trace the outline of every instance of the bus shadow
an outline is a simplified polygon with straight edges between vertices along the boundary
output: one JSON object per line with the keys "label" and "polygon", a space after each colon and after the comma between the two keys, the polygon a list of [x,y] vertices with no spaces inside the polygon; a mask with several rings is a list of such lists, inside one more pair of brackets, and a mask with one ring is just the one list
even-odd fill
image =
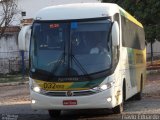
{"label": "bus shadow", "polygon": [[[38,110],[36,111],[32,110],[30,104],[14,104],[12,105],[4,105],[0,106],[0,114],[3,114],[4,116],[5,117],[16,116],[14,117],[18,116],[18,120],[75,120],[79,119],[83,120],[90,119],[99,119],[103,120],[103,118],[107,119],[108,117],[112,117],[113,115],[113,113],[111,109],[98,109],[80,110],[66,110],[62,111],[61,116],[60,116],[57,118],[51,118],[46,110]],[[2,118],[1,116],[0,119]],[[8,119],[10,119],[9,117]]]}
{"label": "bus shadow", "polygon": [[[56,119],[57,120],[71,120],[82,119],[80,120],[86,119],[84,120],[89,119],[96,118],[96,120],[99,119],[104,119],[104,118],[106,119],[113,118],[113,114],[112,110],[110,109],[91,109],[87,110],[72,110],[66,111],[68,110],[62,111],[62,112],[61,116],[57,118],[54,118],[54,120]],[[120,115],[114,115],[114,118],[117,118],[118,120],[119,116]]]}

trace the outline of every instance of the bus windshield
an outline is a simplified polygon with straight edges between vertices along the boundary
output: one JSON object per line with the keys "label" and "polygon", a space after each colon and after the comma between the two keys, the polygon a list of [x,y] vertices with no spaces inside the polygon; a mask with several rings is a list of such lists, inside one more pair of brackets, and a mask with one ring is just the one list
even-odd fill
{"label": "bus windshield", "polygon": [[43,71],[48,74],[54,76],[80,76],[92,74],[101,72],[106,70],[110,68],[112,63],[111,64],[112,59],[111,54],[111,42],[110,35],[111,25],[111,21],[107,19],[103,20],[81,21],[54,21],[36,22],[33,24],[32,31],[31,39],[30,54],[30,64],[31,72],[35,72],[39,70]]}

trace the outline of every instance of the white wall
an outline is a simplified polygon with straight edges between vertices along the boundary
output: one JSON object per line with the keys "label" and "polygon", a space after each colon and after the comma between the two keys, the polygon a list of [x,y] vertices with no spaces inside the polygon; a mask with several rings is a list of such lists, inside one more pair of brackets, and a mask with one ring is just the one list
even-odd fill
{"label": "white wall", "polygon": [[[37,11],[45,7],[50,6],[62,4],[66,4],[77,3],[92,2],[101,2],[97,0],[18,0],[18,9],[21,11],[26,11],[26,16],[22,18],[26,19],[31,18],[32,18],[36,15]],[[12,22],[13,25],[18,25],[20,24],[20,20],[22,19],[21,15],[17,16],[16,15],[16,19],[15,17],[13,24]]]}
{"label": "white wall", "polygon": [[[153,55],[156,56],[160,56],[160,42],[159,41],[155,41],[153,44]],[[146,50],[147,54],[147,57],[150,57],[151,53],[151,45],[149,44],[147,44],[147,52]]]}
{"label": "white wall", "polygon": [[13,34],[5,36],[0,39],[0,58],[7,58],[14,57],[7,54],[4,54],[8,52],[9,54],[9,52],[18,51],[18,40],[17,42],[18,32],[17,34]]}

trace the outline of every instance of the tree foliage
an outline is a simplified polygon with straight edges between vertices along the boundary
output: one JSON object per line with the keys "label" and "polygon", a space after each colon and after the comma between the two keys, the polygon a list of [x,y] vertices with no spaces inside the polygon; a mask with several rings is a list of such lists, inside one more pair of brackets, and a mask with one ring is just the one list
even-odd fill
{"label": "tree foliage", "polygon": [[0,0],[0,37],[4,34],[7,27],[9,27],[13,19],[13,18],[17,13],[18,12],[17,7],[16,0]]}
{"label": "tree foliage", "polygon": [[144,25],[146,37],[147,42],[152,42],[152,43],[156,40],[160,41],[160,1],[158,0],[102,0],[102,2],[116,3],[127,11],[136,18]]}

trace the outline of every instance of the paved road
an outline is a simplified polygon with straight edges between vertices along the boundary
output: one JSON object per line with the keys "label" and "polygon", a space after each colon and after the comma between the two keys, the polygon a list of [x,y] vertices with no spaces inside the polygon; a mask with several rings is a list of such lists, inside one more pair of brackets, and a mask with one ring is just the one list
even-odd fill
{"label": "paved road", "polygon": [[[41,110],[36,111],[32,110],[29,103],[28,102],[24,102],[24,103],[13,104],[9,105],[1,105],[0,108],[0,113],[6,115],[18,115],[19,119],[17,120],[50,120],[47,111]],[[123,116],[114,114],[113,115],[111,110],[103,109],[105,110],[100,109],[102,110],[80,110],[72,111],[74,110],[67,111],[63,111],[61,117],[56,119],[69,119],[86,120],[96,120],[111,119],[119,119]],[[160,112],[160,100],[155,98],[144,98],[140,101],[136,101],[132,100],[126,102],[125,105],[125,109],[123,115],[128,114],[159,114]]]}

